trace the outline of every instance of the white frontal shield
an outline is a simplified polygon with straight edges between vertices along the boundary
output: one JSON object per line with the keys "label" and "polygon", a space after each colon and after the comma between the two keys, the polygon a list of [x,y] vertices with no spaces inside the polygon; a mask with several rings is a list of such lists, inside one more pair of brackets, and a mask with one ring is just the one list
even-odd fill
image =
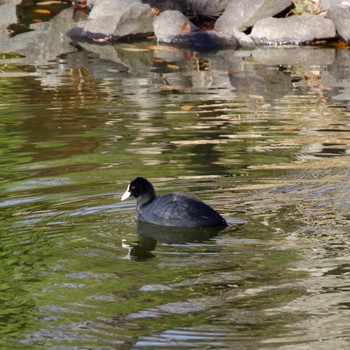
{"label": "white frontal shield", "polygon": [[121,198],[121,201],[123,201],[130,197],[131,193],[129,189],[129,185],[127,189]]}

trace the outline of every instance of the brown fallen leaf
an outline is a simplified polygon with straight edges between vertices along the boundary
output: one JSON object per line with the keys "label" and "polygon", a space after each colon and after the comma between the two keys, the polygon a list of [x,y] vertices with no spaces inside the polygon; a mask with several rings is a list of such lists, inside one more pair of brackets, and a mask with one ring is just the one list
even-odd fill
{"label": "brown fallen leaf", "polygon": [[39,14],[49,14],[47,15],[51,14],[51,11],[46,9],[34,9],[34,11],[32,12]]}
{"label": "brown fallen leaf", "polygon": [[155,63],[164,63],[164,60],[159,58],[154,58],[153,61]]}
{"label": "brown fallen leaf", "polygon": [[62,3],[62,1],[56,1],[52,0],[54,1],[46,1],[38,2],[37,1],[36,6],[48,6]]}
{"label": "brown fallen leaf", "polygon": [[151,45],[146,47],[150,50],[163,50],[165,51],[170,50],[168,51],[174,50],[178,50],[177,48],[172,46],[168,46],[164,45],[164,46]]}
{"label": "brown fallen leaf", "polygon": [[154,16],[158,16],[160,14],[160,10],[156,7],[151,7],[151,10]]}
{"label": "brown fallen leaf", "polygon": [[185,105],[181,106],[181,109],[185,111],[188,111],[193,109],[193,106],[189,105]]}
{"label": "brown fallen leaf", "polygon": [[150,50],[143,48],[130,48],[124,47],[126,48],[121,48],[121,50],[131,52],[147,52]]}
{"label": "brown fallen leaf", "polygon": [[186,33],[191,32],[191,28],[190,23],[187,19],[185,19],[181,27],[180,32],[182,33]]}
{"label": "brown fallen leaf", "polygon": [[346,49],[350,48],[350,46],[345,43],[341,41],[337,41],[339,42],[330,42],[329,45],[336,48],[341,49]]}
{"label": "brown fallen leaf", "polygon": [[180,69],[180,67],[176,65],[168,64],[167,63],[167,68],[176,70],[179,69]]}

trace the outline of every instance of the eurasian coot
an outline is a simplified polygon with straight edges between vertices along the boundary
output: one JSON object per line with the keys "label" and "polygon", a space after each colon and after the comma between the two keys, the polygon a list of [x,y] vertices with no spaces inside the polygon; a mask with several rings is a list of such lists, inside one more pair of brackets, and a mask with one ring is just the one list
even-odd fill
{"label": "eurasian coot", "polygon": [[146,222],[158,225],[168,226],[193,228],[198,227],[209,227],[218,226],[223,227],[227,226],[227,222],[222,216],[209,206],[198,199],[179,193],[171,193],[157,196],[153,185],[146,179],[142,177],[137,177],[130,182],[130,184],[121,199],[122,201],[132,196],[137,199],[137,219]]}

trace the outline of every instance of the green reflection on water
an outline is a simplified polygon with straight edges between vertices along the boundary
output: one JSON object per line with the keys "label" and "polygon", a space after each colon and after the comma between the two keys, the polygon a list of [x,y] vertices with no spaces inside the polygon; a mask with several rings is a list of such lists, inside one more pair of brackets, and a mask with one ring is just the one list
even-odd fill
{"label": "green reflection on water", "polygon": [[[20,322],[17,326],[32,334],[33,341],[45,340],[46,345],[69,344],[72,336],[74,343],[87,344],[79,339],[85,333],[91,337],[95,321],[107,334],[102,337],[108,345],[108,337],[115,339],[125,339],[179,326],[190,327],[203,323],[203,319],[222,317],[221,308],[232,304],[234,308],[258,308],[272,307],[295,297],[299,292],[291,290],[278,298],[278,284],[298,278],[301,274],[285,271],[288,264],[295,259],[295,252],[272,250],[265,244],[272,238],[267,230],[257,233],[251,224],[233,233],[229,231],[204,245],[198,244],[174,246],[157,246],[153,257],[141,263],[126,259],[127,251],[122,247],[120,233],[130,241],[134,241],[135,229],[132,225],[127,233],[123,224],[111,221],[109,215],[99,224],[100,215],[88,215],[88,223],[80,217],[70,219],[70,225],[66,223],[41,228],[41,223],[22,228],[22,241],[27,236],[26,248],[16,247],[17,258],[5,272],[17,277],[16,286],[22,286],[24,296],[32,298],[24,303],[28,313],[23,313],[23,307],[15,306]],[[275,300],[271,296],[271,292],[235,299],[237,294],[248,288],[258,289],[268,283],[277,289]],[[158,285],[169,286],[171,290],[148,292],[139,291],[143,285]],[[56,328],[62,332],[60,339],[55,339],[54,334],[50,335],[50,329]],[[7,290],[8,295],[21,295],[15,289]],[[227,315],[222,324],[232,323]],[[233,244],[221,240],[231,239]],[[87,342],[93,346],[93,338]],[[109,329],[108,324],[113,324],[113,329]],[[18,277],[14,269],[21,273]],[[33,316],[38,321],[33,323]],[[257,238],[262,241],[254,243]],[[12,320],[17,324],[16,317]]]}
{"label": "green reflection on water", "polygon": [[[152,85],[155,76],[109,75],[107,81],[93,76],[93,66],[70,67],[56,76],[58,83],[48,87],[36,77],[5,79],[0,86],[2,92],[0,140],[1,144],[1,238],[1,320],[4,345],[83,347],[133,346],[150,336],[149,345],[164,333],[184,331],[184,342],[191,338],[185,331],[198,330],[198,344],[214,347],[218,342],[244,344],[256,348],[269,337],[286,337],[289,329],[299,331],[297,323],[308,318],[307,312],[282,308],[308,293],[301,281],[310,275],[301,269],[292,269],[304,255],[304,243],[298,236],[299,230],[307,237],[302,216],[304,203],[296,198],[310,193],[292,178],[278,179],[287,173],[270,165],[293,162],[305,144],[321,141],[319,136],[302,135],[299,130],[315,130],[319,122],[312,116],[319,102],[313,95],[304,97],[303,103],[294,97],[255,99],[243,94],[236,99],[228,88],[224,91],[232,98],[225,100],[183,87],[168,94]],[[141,257],[131,250],[145,243],[133,222],[135,202],[120,203],[120,195],[136,174],[154,179],[158,192],[185,191],[207,201],[230,219],[237,218],[246,223],[231,227],[211,238],[186,242],[147,241]],[[208,328],[224,336],[213,335],[210,344],[204,344]],[[147,94],[135,95],[140,81],[147,90]],[[300,118],[300,112],[311,113],[311,117]],[[279,113],[287,104],[289,113]],[[329,138],[337,138],[337,134],[329,133]],[[152,61],[149,55],[145,61],[150,65]],[[339,119],[346,115],[340,111]]]}

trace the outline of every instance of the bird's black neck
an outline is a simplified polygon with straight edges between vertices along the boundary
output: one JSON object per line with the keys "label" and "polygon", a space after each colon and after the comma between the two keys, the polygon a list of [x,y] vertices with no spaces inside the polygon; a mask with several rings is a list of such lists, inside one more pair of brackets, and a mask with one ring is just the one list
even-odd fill
{"label": "bird's black neck", "polygon": [[148,193],[142,194],[137,197],[137,203],[138,207],[140,207],[148,204],[153,201],[156,197],[156,194],[153,188],[153,191],[148,191]]}

